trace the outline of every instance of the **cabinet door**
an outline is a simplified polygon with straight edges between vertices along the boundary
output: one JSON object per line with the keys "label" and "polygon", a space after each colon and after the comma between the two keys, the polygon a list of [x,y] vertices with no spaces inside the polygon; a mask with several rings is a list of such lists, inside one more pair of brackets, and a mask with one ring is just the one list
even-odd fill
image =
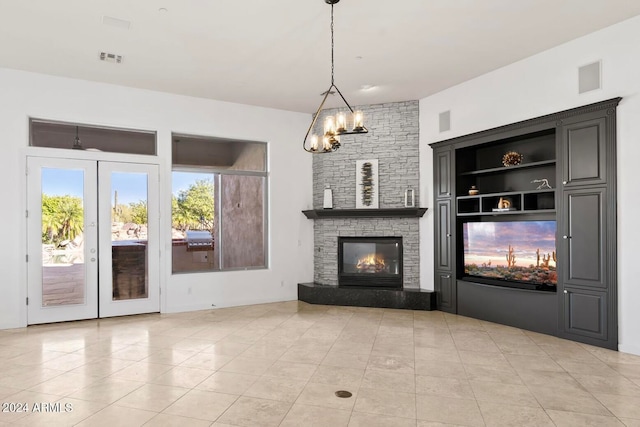
{"label": "cabinet door", "polygon": [[589,120],[566,124],[562,126],[562,151],[563,161],[562,182],[565,187],[592,184],[604,184],[606,180],[606,118],[602,117]]}
{"label": "cabinet door", "polygon": [[438,310],[454,313],[456,312],[456,292],[455,281],[452,274],[449,272],[436,272],[435,293],[436,291],[436,305]]}
{"label": "cabinet door", "polygon": [[437,198],[452,197],[453,172],[452,161],[452,150],[448,148],[436,150],[434,153],[434,184],[435,194]]}
{"label": "cabinet door", "polygon": [[[606,341],[608,339],[607,298],[606,292],[565,287],[562,295],[564,299],[563,305],[564,315],[564,332],[589,338]],[[618,344],[614,342],[613,345]]]}
{"label": "cabinet door", "polygon": [[450,198],[436,201],[435,226],[435,269],[452,272],[453,268],[453,239],[451,215],[451,202]]}
{"label": "cabinet door", "polygon": [[559,242],[562,248],[562,262],[560,266],[564,284],[585,287],[606,289],[608,284],[606,279],[607,275],[606,266],[607,241],[606,228],[606,190],[601,188],[568,191],[564,192],[564,216],[565,220],[561,227],[562,238]]}

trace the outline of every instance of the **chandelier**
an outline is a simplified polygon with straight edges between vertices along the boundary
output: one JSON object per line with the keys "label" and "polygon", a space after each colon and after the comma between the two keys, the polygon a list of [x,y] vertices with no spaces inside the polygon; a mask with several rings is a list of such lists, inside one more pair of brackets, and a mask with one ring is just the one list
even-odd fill
{"label": "chandelier", "polygon": [[[334,82],[334,18],[333,7],[340,0],[325,0],[325,3],[331,4],[331,84],[325,93],[323,93],[324,97],[315,114],[303,141],[303,147],[305,151],[315,154],[334,152],[340,147],[340,136],[344,135],[368,133],[368,131],[364,124],[364,117],[362,111],[354,111],[340,91]],[[313,128],[323,107],[328,96],[337,92],[348,110],[338,112],[335,116],[327,116],[324,121],[323,133],[321,141],[317,135],[311,133]],[[335,92],[331,91],[335,88]]]}

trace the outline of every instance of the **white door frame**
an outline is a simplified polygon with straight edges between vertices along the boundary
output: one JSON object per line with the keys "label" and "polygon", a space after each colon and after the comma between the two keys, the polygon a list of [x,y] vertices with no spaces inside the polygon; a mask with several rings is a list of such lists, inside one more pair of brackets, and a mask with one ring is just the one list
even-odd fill
{"label": "white door frame", "polygon": [[[96,251],[98,247],[97,223],[98,219],[97,198],[94,193],[97,180],[96,161],[61,159],[53,159],[30,157],[27,161],[28,172],[27,181],[28,188],[27,201],[28,210],[27,221],[27,248],[28,252],[27,265],[28,324],[48,323],[91,318],[96,318],[98,314],[98,296],[97,292],[98,268],[98,263],[91,260],[91,251]],[[81,170],[83,174],[84,241],[83,248],[84,270],[83,274],[84,280],[83,302],[78,304],[52,305],[46,307],[43,303],[42,288],[43,278],[42,213],[42,168],[51,168]],[[63,269],[67,267],[48,267]]]}
{"label": "white door frame", "polygon": [[[42,303],[42,298],[38,301],[32,299],[31,295],[34,291],[28,285],[38,279],[42,284],[42,249],[33,250],[41,247],[41,201],[41,194],[31,195],[41,189],[41,181],[40,167],[47,166],[64,168],[69,167],[76,168],[80,165],[92,165],[93,173],[85,174],[85,183],[90,180],[94,183],[98,182],[98,162],[107,162],[119,165],[122,170],[143,169],[151,172],[148,182],[150,197],[148,203],[149,211],[156,215],[149,215],[149,219],[156,231],[149,250],[149,260],[156,264],[152,272],[149,268],[149,291],[153,290],[155,300],[153,309],[132,307],[127,314],[122,308],[126,304],[119,304],[120,310],[111,311],[107,309],[106,316],[161,311],[163,303],[156,297],[164,283],[160,269],[160,262],[162,251],[160,243],[161,236],[159,222],[160,205],[159,180],[160,160],[156,157],[133,155],[116,155],[112,153],[83,152],[62,153],[58,150],[50,149],[29,148],[25,153],[26,176],[25,185],[27,194],[25,202],[28,212],[24,230],[27,235],[25,252],[29,255],[25,270],[24,293],[29,299],[24,314],[25,324],[45,323],[86,318],[97,318],[99,313],[79,310],[71,316],[59,314],[49,314],[43,317],[33,314],[30,306]],[[93,223],[97,225],[99,213],[96,208],[85,206],[85,223],[88,227]],[[90,250],[97,247],[97,243],[93,246],[85,245],[85,259],[90,263],[91,254]],[[97,308],[98,294],[87,292],[86,299],[94,301]],[[86,274],[92,274],[93,270],[98,268],[99,262],[91,262]],[[95,191],[87,183],[84,187],[85,200],[89,200],[87,192]],[[35,197],[39,200],[36,204],[32,200]],[[106,228],[110,230],[110,219]],[[104,192],[108,200],[108,191]],[[92,214],[94,219],[87,219]],[[37,227],[31,223],[38,223]],[[93,276],[98,277],[97,273]]]}
{"label": "white door frame", "polygon": [[[160,311],[159,260],[160,249],[159,240],[160,229],[159,224],[159,202],[158,183],[159,171],[156,165],[108,162],[100,161],[98,165],[99,199],[99,214],[98,218],[99,230],[99,318],[126,315],[147,313]],[[147,174],[147,240],[146,244],[147,298],[115,300],[113,296],[113,285],[111,217],[111,212],[113,189],[111,185],[112,172],[137,173]],[[108,228],[103,224],[109,224]]]}

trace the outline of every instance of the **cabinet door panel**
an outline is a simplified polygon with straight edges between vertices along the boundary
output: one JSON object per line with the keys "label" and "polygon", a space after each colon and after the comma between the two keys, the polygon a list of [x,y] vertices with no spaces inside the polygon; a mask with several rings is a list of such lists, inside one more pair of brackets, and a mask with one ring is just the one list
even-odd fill
{"label": "cabinet door panel", "polygon": [[607,340],[607,297],[606,292],[595,291],[565,287],[564,294],[564,326],[565,332],[592,338]]}
{"label": "cabinet door panel", "polygon": [[564,198],[566,218],[561,244],[564,245],[564,255],[563,278],[565,284],[602,288],[607,288],[606,277],[606,211],[605,207],[606,197],[606,190],[602,188],[597,189],[577,190],[565,192]]}
{"label": "cabinet door panel", "polygon": [[454,285],[455,283],[451,273],[447,272],[436,272],[436,280],[435,287],[437,308],[442,311],[456,313],[456,290]]}
{"label": "cabinet door panel", "polygon": [[450,148],[442,151],[437,151],[434,153],[435,157],[435,167],[434,180],[436,197],[440,198],[452,196],[452,184],[453,180],[452,161],[452,153]]}
{"label": "cabinet door panel", "polygon": [[451,222],[451,200],[447,199],[437,201],[435,220],[435,235],[436,245],[435,250],[436,254],[436,270],[452,271],[453,267],[452,261],[453,257],[453,249],[452,244],[453,240]]}
{"label": "cabinet door panel", "polygon": [[568,186],[595,184],[603,184],[606,180],[606,118],[598,118],[563,126],[563,154],[564,158],[563,167],[563,185]]}

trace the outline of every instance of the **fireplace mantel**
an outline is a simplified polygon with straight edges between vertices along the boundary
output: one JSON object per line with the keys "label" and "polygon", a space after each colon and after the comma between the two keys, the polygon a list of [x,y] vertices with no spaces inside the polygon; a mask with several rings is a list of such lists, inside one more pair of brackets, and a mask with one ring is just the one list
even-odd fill
{"label": "fireplace mantel", "polygon": [[350,218],[379,218],[383,217],[400,218],[421,218],[427,210],[427,208],[383,208],[381,209],[322,209],[306,210],[301,212],[309,219]]}

